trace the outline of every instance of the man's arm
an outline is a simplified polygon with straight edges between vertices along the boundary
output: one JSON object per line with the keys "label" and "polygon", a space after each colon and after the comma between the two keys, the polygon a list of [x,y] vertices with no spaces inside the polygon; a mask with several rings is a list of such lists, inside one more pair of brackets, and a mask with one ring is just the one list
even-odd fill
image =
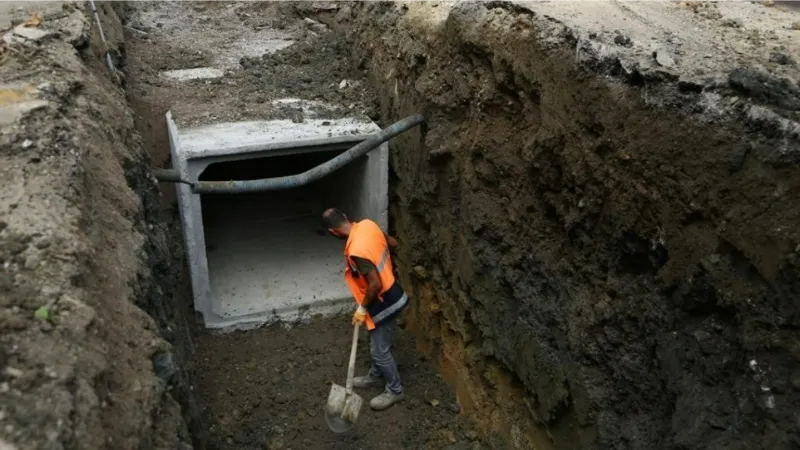
{"label": "man's arm", "polygon": [[384,235],[388,244],[390,248],[394,248],[398,246],[399,244],[397,240],[391,236],[384,232]]}
{"label": "man's arm", "polygon": [[366,279],[368,284],[362,306],[366,308],[372,301],[376,299],[382,288],[382,283],[378,272],[373,264],[369,260],[353,256],[352,258],[356,265],[358,272]]}
{"label": "man's arm", "polygon": [[376,270],[372,270],[363,276],[366,277],[368,284],[364,299],[362,305],[365,309],[376,299],[382,288],[382,284],[379,276]]}

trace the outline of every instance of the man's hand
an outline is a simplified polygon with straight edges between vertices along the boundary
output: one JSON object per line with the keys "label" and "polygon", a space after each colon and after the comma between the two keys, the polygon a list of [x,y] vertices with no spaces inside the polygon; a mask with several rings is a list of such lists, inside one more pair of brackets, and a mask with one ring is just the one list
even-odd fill
{"label": "man's hand", "polygon": [[366,320],[367,315],[367,311],[363,306],[359,306],[354,313],[353,317],[352,322],[354,325],[359,324],[359,325],[363,324]]}
{"label": "man's hand", "polygon": [[384,232],[384,235],[386,239],[387,243],[390,248],[396,248],[399,244],[397,240],[393,237]]}

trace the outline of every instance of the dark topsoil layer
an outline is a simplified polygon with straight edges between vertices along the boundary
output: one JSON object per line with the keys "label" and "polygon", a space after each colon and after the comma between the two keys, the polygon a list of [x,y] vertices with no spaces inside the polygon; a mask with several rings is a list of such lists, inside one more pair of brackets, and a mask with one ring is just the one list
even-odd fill
{"label": "dark topsoil layer", "polygon": [[[450,372],[472,372],[478,380],[490,365],[499,363],[517,377],[529,407],[518,410],[547,429],[555,448],[632,449],[692,449],[799,448],[798,411],[800,404],[800,297],[799,170],[797,138],[780,130],[794,113],[768,99],[796,81],[765,84],[770,94],[741,100],[739,83],[754,68],[738,68],[727,74],[731,84],[699,89],[703,92],[683,93],[673,78],[639,80],[602,72],[602,65],[575,62],[578,31],[504,2],[459,3],[434,35],[413,29],[412,6],[355,2],[335,15],[353,42],[354,58],[370,71],[385,123],[420,110],[429,118],[423,133],[414,130],[393,140],[392,166],[396,174],[392,214],[403,247],[398,254],[405,267],[416,267],[403,281],[415,295],[414,330]],[[704,100],[728,96],[724,109],[703,111]],[[463,342],[465,359],[447,355],[454,339]],[[770,107],[773,120],[760,120],[755,114]],[[433,315],[423,307],[427,304],[441,305]]]}
{"label": "dark topsoil layer", "polygon": [[[208,434],[208,449],[415,449],[487,449],[475,440],[476,434],[458,420],[458,408],[448,388],[426,360],[416,351],[414,339],[405,329],[397,328],[393,353],[403,377],[406,400],[381,413],[373,411],[368,406],[369,399],[380,393],[380,389],[357,390],[365,402],[357,428],[339,436],[329,430],[324,419],[323,410],[332,383],[345,384],[352,332],[348,316],[330,319],[316,319],[290,329],[277,325],[246,332],[219,334],[202,331],[197,342],[197,381],[201,408]],[[367,333],[362,329],[357,359],[356,376],[368,370],[370,360]]]}

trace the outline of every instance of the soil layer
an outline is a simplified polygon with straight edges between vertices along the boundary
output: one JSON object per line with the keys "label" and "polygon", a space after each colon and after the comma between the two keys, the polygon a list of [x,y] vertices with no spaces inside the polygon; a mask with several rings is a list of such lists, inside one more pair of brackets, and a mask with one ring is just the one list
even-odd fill
{"label": "soil layer", "polygon": [[[200,404],[209,433],[207,449],[332,449],[487,449],[477,439],[478,433],[466,426],[459,418],[459,409],[448,386],[434,370],[431,362],[417,352],[414,339],[404,328],[396,331],[393,354],[403,378],[406,399],[388,410],[376,413],[367,406],[370,399],[381,392],[381,388],[356,390],[365,401],[357,427],[346,434],[334,434],[328,429],[323,416],[323,409],[332,383],[345,384],[352,332],[349,317],[316,320],[290,328],[276,325],[252,331],[219,335],[203,331],[198,338],[197,378]],[[362,329],[355,374],[365,374],[369,367],[369,351],[367,333]]]}
{"label": "soil layer", "polygon": [[0,42],[0,169],[0,447],[4,449],[190,449],[191,396],[181,364],[187,329],[175,314],[174,302],[177,274],[166,269],[174,264],[167,239],[169,232],[158,218],[159,196],[121,87],[121,72],[109,70],[103,57],[109,51],[115,68],[121,67],[122,24],[116,8],[109,4],[97,4],[107,43],[102,42],[84,3],[62,2],[9,3],[0,4],[0,19],[9,29]]}
{"label": "soil layer", "polygon": [[460,406],[486,430],[501,433],[516,448],[653,449],[787,449],[800,447],[800,302],[800,190],[797,51],[794,13],[755,3],[729,2],[354,2],[320,14],[326,23],[346,31],[352,42],[354,65],[367,70],[380,102],[383,124],[422,111],[428,118],[427,129],[410,131],[392,141],[393,195],[391,217],[401,242],[402,279],[415,298],[407,323],[456,392]]}

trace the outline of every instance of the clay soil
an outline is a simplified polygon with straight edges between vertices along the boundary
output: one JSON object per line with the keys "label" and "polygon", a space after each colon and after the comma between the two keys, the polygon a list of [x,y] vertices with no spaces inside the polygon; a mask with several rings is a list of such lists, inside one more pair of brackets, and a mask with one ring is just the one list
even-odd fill
{"label": "clay soil", "polygon": [[[427,360],[417,352],[414,338],[404,329],[397,329],[394,354],[403,378],[407,399],[384,412],[374,412],[365,403],[358,426],[348,433],[337,435],[328,430],[322,412],[332,382],[344,385],[352,333],[352,328],[347,317],[320,319],[289,329],[276,325],[252,331],[221,334],[202,332],[198,338],[197,381],[203,418],[208,431],[207,449],[218,449],[472,449],[488,448],[473,439],[478,435],[459,420],[458,407],[449,389]],[[368,341],[362,329],[357,360],[356,374],[365,372],[369,366]],[[370,389],[357,392],[368,402],[381,389]]]}
{"label": "clay soil", "polygon": [[[171,271],[152,272],[167,265],[164,228],[150,215],[158,201],[121,87],[98,55],[110,48],[117,67],[122,31],[113,4],[97,5],[108,43],[102,45],[84,3],[62,2],[0,3],[0,26],[4,31],[0,43],[0,147],[0,431],[0,449],[189,449],[189,435],[174,394],[181,391],[176,363],[181,358],[159,332],[176,326],[169,324]],[[18,39],[5,29],[28,21],[28,39]],[[166,362],[160,375],[154,372],[155,360]]]}

